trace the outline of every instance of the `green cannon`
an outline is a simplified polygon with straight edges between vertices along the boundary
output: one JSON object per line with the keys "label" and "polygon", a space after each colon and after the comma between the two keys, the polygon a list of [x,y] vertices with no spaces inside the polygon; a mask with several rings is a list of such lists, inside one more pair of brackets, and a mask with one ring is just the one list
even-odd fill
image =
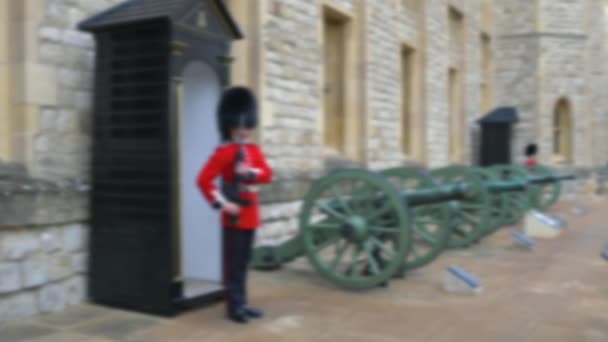
{"label": "green cannon", "polygon": [[511,165],[488,168],[448,167],[427,172],[421,169],[395,168],[376,173],[357,169],[340,170],[332,173],[314,183],[304,199],[299,218],[299,235],[278,246],[263,246],[255,249],[252,267],[260,269],[274,269],[305,254],[313,266],[323,277],[340,286],[352,289],[362,289],[375,287],[404,272],[431,263],[446,247],[459,248],[469,246],[503,225],[515,223],[531,208],[544,209],[557,201],[561,190],[560,181],[574,179],[574,175],[555,175],[548,167],[538,166],[531,169]]}

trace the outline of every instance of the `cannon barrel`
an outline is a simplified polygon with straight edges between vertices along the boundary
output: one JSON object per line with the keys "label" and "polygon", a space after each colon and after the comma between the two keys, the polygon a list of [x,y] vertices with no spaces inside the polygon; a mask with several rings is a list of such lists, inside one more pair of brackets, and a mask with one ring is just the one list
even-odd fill
{"label": "cannon barrel", "polygon": [[[464,199],[471,196],[471,185],[465,182],[449,185],[444,185],[434,188],[403,192],[401,195],[405,203],[411,207],[440,203],[448,201]],[[568,180],[576,179],[575,174],[565,174],[561,175],[531,176],[525,180],[505,181],[494,181],[483,184],[489,192],[496,193],[525,190],[527,186],[532,185],[545,184]],[[383,198],[381,194],[375,201],[377,206],[381,204]]]}
{"label": "cannon barrel", "polygon": [[[422,189],[401,194],[405,200],[411,207],[438,203],[466,198],[469,194],[470,190],[470,185],[464,182],[452,185],[444,185],[434,189]],[[566,180],[570,180],[575,179],[575,175],[570,174],[564,175],[532,176],[525,180],[519,181],[501,181],[487,182],[485,185],[489,192],[496,193],[512,191],[520,191],[525,190],[528,185],[533,184],[544,184]]]}
{"label": "cannon barrel", "polygon": [[460,183],[460,184],[440,186],[434,189],[422,189],[413,191],[409,191],[402,194],[405,201],[411,207],[419,206],[444,202],[463,198],[467,194],[469,186],[465,183]]}
{"label": "cannon barrel", "polygon": [[[471,186],[465,182],[452,185],[444,185],[434,189],[424,189],[403,193],[402,195],[407,203],[412,207],[432,204],[455,200],[464,199],[471,196]],[[521,181],[497,181],[485,184],[486,188],[491,192],[521,191],[525,189],[529,182]]]}
{"label": "cannon barrel", "polygon": [[572,174],[562,174],[560,175],[538,176],[531,176],[528,178],[528,182],[532,184],[544,184],[551,183],[568,180],[574,180],[576,179],[576,175]]}

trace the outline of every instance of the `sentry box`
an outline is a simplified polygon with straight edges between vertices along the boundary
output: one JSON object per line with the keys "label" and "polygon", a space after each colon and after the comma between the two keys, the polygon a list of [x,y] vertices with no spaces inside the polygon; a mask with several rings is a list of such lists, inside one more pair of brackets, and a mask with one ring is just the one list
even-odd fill
{"label": "sentry box", "polygon": [[518,121],[516,108],[512,107],[500,107],[495,109],[482,118],[477,121],[481,128],[480,141],[480,157],[479,162],[480,166],[488,166],[511,163],[512,148],[512,135],[513,127]]}
{"label": "sentry box", "polygon": [[221,229],[217,215],[203,199],[195,184],[196,174],[219,142],[215,111],[222,89],[227,85],[229,76],[229,50],[231,42],[242,37],[223,2],[218,0],[129,0],[80,23],[80,29],[94,34],[97,48],[93,129],[89,294],[93,302],[155,314],[174,314],[184,305],[222,298],[224,290],[221,284]]}

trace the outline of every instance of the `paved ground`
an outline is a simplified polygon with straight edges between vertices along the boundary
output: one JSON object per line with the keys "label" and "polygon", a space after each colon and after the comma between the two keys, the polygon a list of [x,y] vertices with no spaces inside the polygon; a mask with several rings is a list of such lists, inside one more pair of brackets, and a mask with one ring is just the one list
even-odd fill
{"label": "paved ground", "polygon": [[[162,319],[89,305],[78,307],[68,311],[0,327],[0,341],[68,342],[73,341],[248,341],[290,341],[371,341],[375,342],[432,341],[474,341],[478,342],[523,341],[608,341],[608,263],[598,256],[608,239],[608,201],[586,201],[590,213],[581,216],[571,213],[572,203],[561,202],[551,212],[569,220],[569,226],[557,239],[539,241],[534,251],[523,251],[512,247],[510,234],[513,228],[505,229],[468,250],[448,252],[433,264],[400,280],[393,281],[389,288],[353,293],[334,288],[316,275],[305,261],[299,261],[276,273],[253,273],[251,291],[255,304],[264,308],[268,314],[266,318],[246,326],[233,325],[222,318],[223,308],[219,305],[185,313],[174,319]],[[444,293],[440,285],[445,266],[456,264],[478,276],[483,282],[483,292],[475,297]]]}

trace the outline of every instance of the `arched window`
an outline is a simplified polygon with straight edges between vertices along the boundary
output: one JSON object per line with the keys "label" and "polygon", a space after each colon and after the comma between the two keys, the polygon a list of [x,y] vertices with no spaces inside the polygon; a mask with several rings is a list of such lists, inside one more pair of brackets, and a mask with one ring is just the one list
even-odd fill
{"label": "arched window", "polygon": [[571,132],[572,128],[571,119],[571,111],[569,101],[563,98],[555,104],[553,115],[553,154],[556,162],[570,162],[572,159],[572,137]]}

